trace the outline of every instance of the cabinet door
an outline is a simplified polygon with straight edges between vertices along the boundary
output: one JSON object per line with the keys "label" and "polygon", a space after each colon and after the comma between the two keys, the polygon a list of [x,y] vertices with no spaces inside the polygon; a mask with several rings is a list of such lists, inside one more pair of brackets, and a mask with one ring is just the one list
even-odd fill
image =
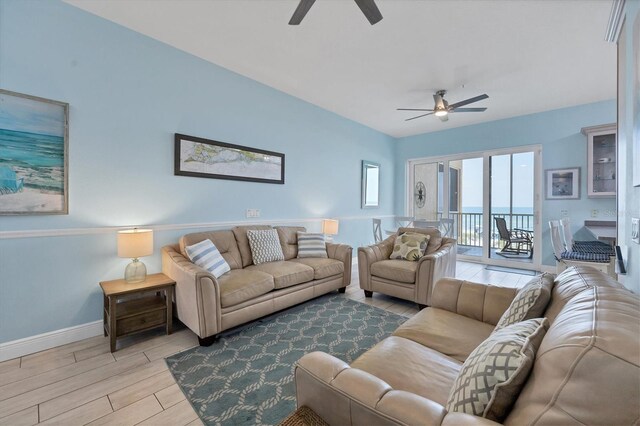
{"label": "cabinet door", "polygon": [[615,197],[617,184],[617,163],[616,138],[615,126],[601,126],[597,131],[585,131],[588,139],[588,174],[587,178],[588,192],[588,197],[592,198]]}

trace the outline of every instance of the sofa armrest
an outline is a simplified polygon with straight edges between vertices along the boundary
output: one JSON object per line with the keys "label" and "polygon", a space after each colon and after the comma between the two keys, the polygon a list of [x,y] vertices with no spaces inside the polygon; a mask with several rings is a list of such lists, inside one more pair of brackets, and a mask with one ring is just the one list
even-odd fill
{"label": "sofa armrest", "polygon": [[517,292],[516,288],[509,288],[471,282],[452,278],[443,278],[435,283],[432,296],[432,306],[472,318],[495,326],[502,315],[510,305]]}
{"label": "sofa armrest", "polygon": [[455,276],[457,251],[457,240],[449,238],[444,238],[440,247],[433,253],[422,257],[418,262],[416,280],[415,293],[414,297],[416,302],[423,305],[432,305],[432,295],[434,283],[441,278],[449,276]]}
{"label": "sofa armrest", "polygon": [[352,263],[352,252],[353,250],[351,246],[344,244],[326,243],[326,246],[328,257],[343,262],[344,266],[343,282],[345,287],[349,285],[351,281]]}
{"label": "sofa armrest", "polygon": [[372,290],[370,282],[371,282],[370,268],[373,263],[383,260],[388,260],[393,250],[393,246],[397,235],[392,235],[381,242],[370,246],[360,247],[358,249],[358,272],[360,288],[364,290]]}
{"label": "sofa armrest", "polygon": [[179,319],[200,337],[204,338],[216,334],[220,331],[221,323],[220,291],[218,282],[212,274],[188,260],[180,253],[178,247],[169,245],[162,248],[162,272],[176,282],[175,298],[176,304],[176,313]]}
{"label": "sofa armrest", "polygon": [[312,352],[302,357],[297,363],[295,369],[297,406],[308,406],[330,424],[346,425],[351,424],[430,424],[440,425],[447,411],[438,403],[412,393],[393,389],[386,382],[362,370],[351,368],[344,362],[328,354],[321,352]]}

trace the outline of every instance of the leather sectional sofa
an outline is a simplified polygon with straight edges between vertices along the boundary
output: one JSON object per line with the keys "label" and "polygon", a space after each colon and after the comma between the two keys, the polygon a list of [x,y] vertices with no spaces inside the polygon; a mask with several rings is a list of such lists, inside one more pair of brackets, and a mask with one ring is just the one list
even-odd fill
{"label": "leather sectional sofa", "polygon": [[[390,336],[359,357],[350,365],[325,353],[313,352],[300,359],[295,370],[297,405],[310,407],[331,425],[494,425],[499,424],[485,418],[446,410],[448,396],[464,360],[490,334],[516,294],[516,290],[443,278],[434,286],[431,305],[403,324]],[[588,267],[573,267],[554,278],[550,301],[543,313],[550,325],[535,356],[534,366],[503,423],[510,425],[638,424],[640,417],[640,298],[607,275]]]}
{"label": "leather sectional sofa", "polygon": [[[306,230],[302,227],[276,227],[285,260],[254,265],[247,236],[247,229],[272,229],[270,225],[233,227],[233,229],[187,234],[180,239],[179,244],[165,246],[162,250],[162,272],[176,281],[176,313],[179,319],[199,336],[201,346],[211,344],[220,332],[316,297],[337,289],[343,292],[351,279],[352,249],[349,245],[326,243],[328,258],[297,258],[297,232]],[[212,274],[191,262],[186,255],[185,247],[206,239],[211,240],[231,267],[231,271],[216,279]]]}

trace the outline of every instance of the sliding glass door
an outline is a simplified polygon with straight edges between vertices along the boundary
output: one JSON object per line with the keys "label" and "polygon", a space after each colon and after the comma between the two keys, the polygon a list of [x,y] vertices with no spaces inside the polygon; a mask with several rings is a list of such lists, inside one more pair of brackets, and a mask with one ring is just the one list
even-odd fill
{"label": "sliding glass door", "polygon": [[534,146],[512,149],[411,160],[408,163],[407,213],[428,226],[439,226],[442,233],[458,240],[458,258],[492,264],[535,269],[539,268],[540,258],[538,250],[541,230],[538,220],[540,205],[540,147]]}

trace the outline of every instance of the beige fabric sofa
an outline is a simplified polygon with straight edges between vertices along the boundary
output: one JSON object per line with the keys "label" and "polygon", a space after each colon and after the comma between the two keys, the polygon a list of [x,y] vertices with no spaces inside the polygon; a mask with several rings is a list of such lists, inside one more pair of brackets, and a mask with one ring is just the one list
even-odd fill
{"label": "beige fabric sofa", "polygon": [[[358,248],[358,266],[360,286],[367,297],[371,297],[374,291],[403,299],[412,301],[425,306],[431,304],[431,296],[433,285],[439,279],[448,276],[455,276],[457,244],[455,239],[443,237],[437,228],[399,228],[396,234],[375,245]],[[425,255],[418,262],[413,261],[390,259],[396,238],[404,232],[414,232],[431,235]]]}
{"label": "beige fabric sofa", "polygon": [[[308,406],[332,425],[496,425],[493,421],[462,413],[448,413],[445,408],[450,390],[462,363],[472,350],[488,336],[515,294],[514,290],[443,278],[434,287],[431,307],[425,309],[398,328],[394,333],[354,361],[351,366],[325,353],[313,352],[300,359],[295,369],[297,406]],[[504,423],[508,425],[576,425],[580,424],[637,425],[640,420],[640,297],[600,271],[587,267],[571,268],[555,279],[551,299],[545,313],[550,325],[539,350],[532,370]]]}
{"label": "beige fabric sofa", "polygon": [[[199,336],[201,345],[212,344],[218,333],[337,289],[343,292],[351,279],[352,249],[349,245],[326,243],[328,258],[309,258],[297,259],[297,232],[306,230],[302,227],[276,227],[284,254],[285,260],[254,265],[247,236],[247,229],[269,229],[273,227],[259,225],[236,227],[232,229],[188,234],[181,238],[179,244],[165,246],[162,250],[162,272],[176,281],[176,313],[179,319]],[[210,238],[230,266],[231,271],[216,279],[212,274],[191,262],[183,248]]]}

